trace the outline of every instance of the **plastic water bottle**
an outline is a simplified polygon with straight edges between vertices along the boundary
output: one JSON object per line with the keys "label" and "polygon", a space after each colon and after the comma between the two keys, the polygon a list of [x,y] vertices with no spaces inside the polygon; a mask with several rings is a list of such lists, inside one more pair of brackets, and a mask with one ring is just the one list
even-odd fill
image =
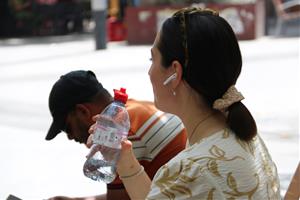
{"label": "plastic water bottle", "polygon": [[114,101],[105,108],[100,115],[96,123],[96,128],[94,132],[92,140],[93,142],[90,152],[84,165],[83,170],[85,175],[93,180],[98,181],[103,181],[106,183],[111,183],[115,179],[116,175],[116,162],[118,161],[120,153],[122,139],[127,137],[130,126],[130,122],[128,113],[125,107],[125,104],[128,98],[126,93],[126,89],[122,88],[119,90],[114,90]]}

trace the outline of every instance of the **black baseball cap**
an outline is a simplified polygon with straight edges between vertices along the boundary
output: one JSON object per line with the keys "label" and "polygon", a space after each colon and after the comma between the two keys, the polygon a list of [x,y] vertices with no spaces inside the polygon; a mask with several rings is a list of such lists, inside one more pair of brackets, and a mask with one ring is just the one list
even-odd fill
{"label": "black baseball cap", "polygon": [[61,132],[65,125],[65,121],[68,113],[73,109],[74,109],[76,104],[87,102],[99,92],[105,90],[102,85],[97,79],[93,71],[78,70],[76,71],[72,71],[60,77],[60,78],[53,86],[49,96],[49,107],[51,114],[53,118],[53,121],[49,129],[45,139],[50,140],[57,136]]}

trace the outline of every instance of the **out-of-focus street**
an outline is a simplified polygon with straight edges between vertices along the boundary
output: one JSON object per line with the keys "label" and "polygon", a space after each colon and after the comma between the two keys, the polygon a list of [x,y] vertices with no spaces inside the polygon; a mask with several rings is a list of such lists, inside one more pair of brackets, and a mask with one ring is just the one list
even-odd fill
{"label": "out-of-focus street", "polygon": [[[51,122],[51,117],[48,107],[48,96],[53,84],[60,76],[72,70],[83,69],[90,69],[94,71],[101,82],[111,93],[113,88],[125,87],[131,98],[147,100],[153,100],[152,88],[147,73],[150,63],[150,45],[130,46],[122,42],[108,43],[108,49],[100,51],[94,51],[95,42],[91,34],[52,37],[0,40],[0,156],[1,160],[0,173],[0,199],[5,199],[9,194],[13,194],[21,198],[30,200],[43,199],[58,195],[73,196],[89,196],[106,192],[106,187],[104,183],[94,182],[83,175],[82,169],[88,149],[84,146],[68,141],[65,134],[61,134],[51,141],[45,141],[45,136]],[[246,96],[244,102],[256,119],[259,131],[267,146],[277,166],[282,186],[282,194],[284,194],[292,175],[299,161],[299,89],[300,42],[299,37],[273,37],[269,36],[254,40],[240,41],[240,45],[243,57],[243,70],[236,87]]]}

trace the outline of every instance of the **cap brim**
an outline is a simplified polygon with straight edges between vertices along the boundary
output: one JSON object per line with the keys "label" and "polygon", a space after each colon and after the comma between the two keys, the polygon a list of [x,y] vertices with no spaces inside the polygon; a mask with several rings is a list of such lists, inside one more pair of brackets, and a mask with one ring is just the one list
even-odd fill
{"label": "cap brim", "polygon": [[60,120],[53,120],[53,121],[50,127],[45,139],[48,140],[50,140],[56,137],[61,131],[64,125],[64,120],[62,119],[58,119]]}

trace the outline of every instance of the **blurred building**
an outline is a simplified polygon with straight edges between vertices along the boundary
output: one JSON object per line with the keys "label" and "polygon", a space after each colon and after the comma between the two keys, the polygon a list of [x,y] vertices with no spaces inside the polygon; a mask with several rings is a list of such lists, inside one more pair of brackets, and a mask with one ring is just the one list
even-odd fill
{"label": "blurred building", "polygon": [[[114,41],[127,40],[129,44],[140,43],[152,43],[157,30],[159,29],[161,23],[166,17],[170,16],[175,9],[194,4],[219,10],[221,15],[227,19],[235,31],[239,39],[254,39],[263,35],[273,34],[272,31],[276,25],[278,17],[275,11],[276,7],[273,0],[174,0],[107,0],[108,4],[107,13],[107,41]],[[93,24],[94,20],[91,16],[91,4],[90,0],[0,0],[0,37],[28,36],[59,35],[80,32],[89,32],[93,31]],[[297,0],[275,0],[278,1],[299,1]],[[300,7],[298,13],[300,13]]]}
{"label": "blurred building", "polygon": [[83,19],[89,17],[89,0],[1,0],[1,8],[0,35],[5,37],[17,36],[48,35],[67,34],[73,32],[81,32],[83,29]]}

